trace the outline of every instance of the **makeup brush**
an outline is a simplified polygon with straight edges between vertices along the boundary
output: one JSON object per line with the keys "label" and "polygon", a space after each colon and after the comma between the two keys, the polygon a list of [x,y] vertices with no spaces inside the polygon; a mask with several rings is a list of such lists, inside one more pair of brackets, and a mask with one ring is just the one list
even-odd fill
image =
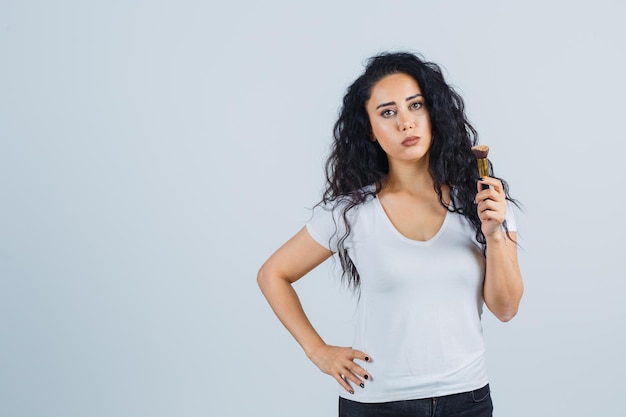
{"label": "makeup brush", "polygon": [[[483,178],[489,177],[489,162],[487,158],[489,150],[489,146],[485,145],[476,145],[471,148],[472,151],[477,160],[479,176]],[[483,183],[482,189],[486,189],[490,187]]]}

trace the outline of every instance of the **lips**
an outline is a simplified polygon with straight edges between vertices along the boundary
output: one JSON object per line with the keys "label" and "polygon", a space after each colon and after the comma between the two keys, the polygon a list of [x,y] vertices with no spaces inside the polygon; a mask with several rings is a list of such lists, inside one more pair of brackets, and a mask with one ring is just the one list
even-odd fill
{"label": "lips", "polygon": [[416,136],[409,136],[402,141],[402,145],[405,146],[411,146],[417,144],[420,140],[420,138]]}

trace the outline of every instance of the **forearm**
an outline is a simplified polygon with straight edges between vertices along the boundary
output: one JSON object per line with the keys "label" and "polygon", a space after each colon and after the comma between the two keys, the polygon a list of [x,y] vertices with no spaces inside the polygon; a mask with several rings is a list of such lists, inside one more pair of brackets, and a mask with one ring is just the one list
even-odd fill
{"label": "forearm", "polygon": [[327,345],[315,330],[305,314],[299,299],[289,280],[265,274],[260,270],[258,278],[259,285],[275,314],[304,350],[308,358],[323,372],[330,375],[348,392],[354,395],[354,387],[359,386],[364,389],[364,381],[370,378],[370,374],[360,366],[353,362],[356,358],[367,362],[371,359],[366,353],[347,347],[340,347]]}
{"label": "forearm", "polygon": [[498,232],[491,236],[486,237],[486,271],[483,292],[485,302],[489,308],[500,321],[508,321],[516,315],[523,292],[523,283],[516,254],[517,248],[515,242],[508,238],[504,232]]}
{"label": "forearm", "polygon": [[258,283],[261,290],[277,317],[303,349],[309,358],[313,350],[317,347],[324,345],[325,343],[311,324],[304,311],[298,296],[291,283],[284,279],[272,276],[268,276],[260,272],[258,278]]}

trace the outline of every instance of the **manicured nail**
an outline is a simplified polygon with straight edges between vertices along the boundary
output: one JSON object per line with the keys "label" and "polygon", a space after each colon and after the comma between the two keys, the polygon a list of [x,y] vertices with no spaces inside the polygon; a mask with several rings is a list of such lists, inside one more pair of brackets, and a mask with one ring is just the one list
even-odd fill
{"label": "manicured nail", "polygon": [[369,361],[370,359],[367,355],[365,358],[365,361]]}
{"label": "manicured nail", "polygon": [[348,391],[351,393],[349,394],[354,394],[354,391],[352,390]]}
{"label": "manicured nail", "polygon": [[369,376],[366,374],[365,376],[364,374],[364,379],[368,380]]}
{"label": "manicured nail", "polygon": [[365,388],[365,387],[364,383],[361,383],[360,386],[361,388]]}

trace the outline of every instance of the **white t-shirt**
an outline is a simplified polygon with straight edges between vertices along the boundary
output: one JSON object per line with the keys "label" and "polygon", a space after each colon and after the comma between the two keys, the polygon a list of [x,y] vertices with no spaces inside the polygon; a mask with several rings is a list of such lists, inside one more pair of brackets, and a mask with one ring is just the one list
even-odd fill
{"label": "white t-shirt", "polygon": [[[434,397],[468,391],[482,387],[488,382],[484,360],[484,346],[481,323],[483,304],[482,289],[485,270],[485,260],[471,224],[460,214],[448,212],[438,233],[428,241],[414,241],[401,235],[388,218],[378,198],[373,197],[348,212],[352,230],[344,245],[360,276],[360,296],[358,302],[353,348],[371,355],[371,362],[357,361],[372,377],[365,381],[365,388],[353,387],[355,394],[351,395],[340,388],[341,397],[362,402],[383,402]],[[343,229],[339,211],[317,206],[306,228],[315,241],[334,252],[337,248],[336,223]],[[510,231],[517,230],[510,206],[507,212],[507,225]]]}

